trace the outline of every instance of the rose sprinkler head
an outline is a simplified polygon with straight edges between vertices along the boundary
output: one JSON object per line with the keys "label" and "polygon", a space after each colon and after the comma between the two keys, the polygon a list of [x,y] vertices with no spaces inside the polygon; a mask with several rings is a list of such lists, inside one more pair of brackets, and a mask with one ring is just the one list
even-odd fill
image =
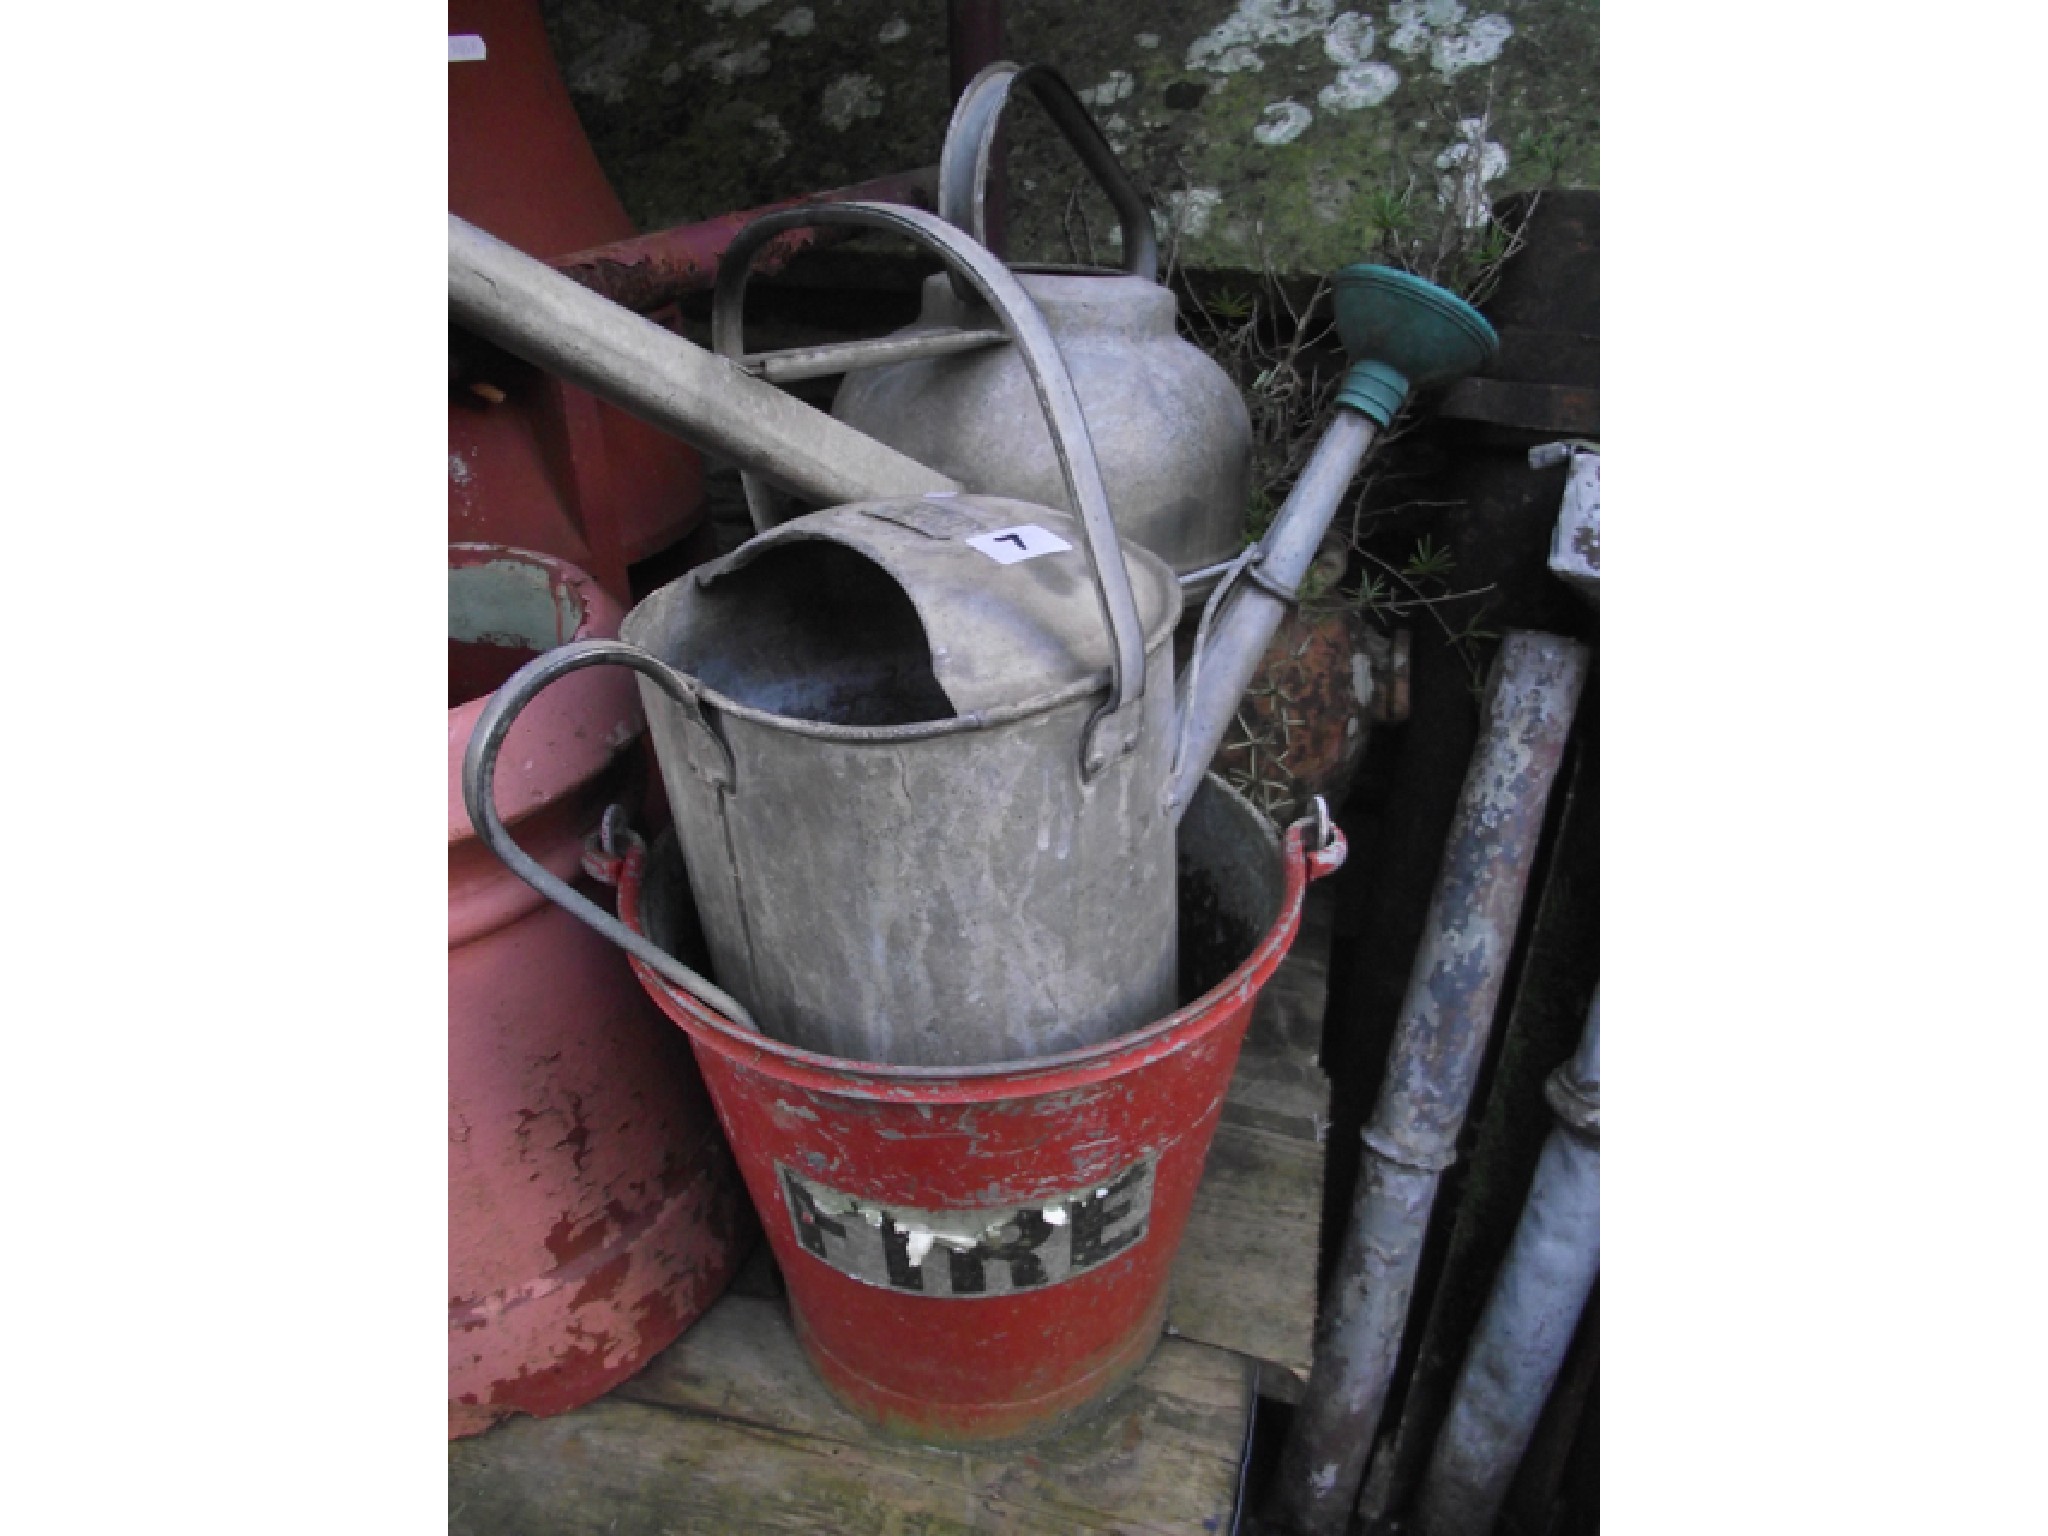
{"label": "rose sprinkler head", "polygon": [[1498,338],[1489,323],[1468,304],[1423,278],[1382,266],[1359,263],[1342,269],[1334,279],[1334,306],[1340,337],[1352,361],[1337,400],[1386,427],[1412,390],[1449,382],[1488,362],[1498,348]]}

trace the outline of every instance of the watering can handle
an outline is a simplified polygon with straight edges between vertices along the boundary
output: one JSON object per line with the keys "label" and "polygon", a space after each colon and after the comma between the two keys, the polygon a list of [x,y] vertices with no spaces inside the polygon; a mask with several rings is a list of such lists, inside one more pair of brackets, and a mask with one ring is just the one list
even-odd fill
{"label": "watering can handle", "polygon": [[981,71],[963,90],[949,122],[939,166],[939,214],[986,245],[986,188],[999,121],[1015,87],[1022,85],[1034,94],[1116,211],[1121,229],[1125,267],[1130,274],[1154,282],[1158,273],[1157,238],[1151,211],[1089,112],[1065,78],[1049,65],[998,62]]}
{"label": "watering can handle", "polygon": [[[902,234],[933,252],[1003,323],[1020,352],[1049,428],[1068,497],[1081,525],[1082,541],[1111,641],[1112,698],[1088,723],[1080,749],[1084,783],[1134,748],[1139,737],[1145,680],[1143,630],[1091,439],[1071,377],[1043,316],[1007,268],[963,231],[924,210],[890,204],[851,202],[796,207],[767,214],[747,225],[732,241],[720,263],[714,292],[712,331],[713,349],[730,359],[741,357],[744,295],[753,256],[773,237],[791,228],[838,223]],[[757,529],[768,527],[764,487],[743,471],[742,478]]]}
{"label": "watering can handle", "polygon": [[463,760],[463,794],[470,821],[484,843],[523,881],[711,1008],[747,1028],[759,1029],[747,1010],[734,998],[607,912],[541,865],[516,844],[494,804],[496,759],[517,716],[534,697],[554,681],[591,665],[621,664],[651,679],[686,711],[702,719],[696,686],[687,678],[640,649],[616,640],[591,639],[569,642],[528,662],[496,691],[477,720]]}

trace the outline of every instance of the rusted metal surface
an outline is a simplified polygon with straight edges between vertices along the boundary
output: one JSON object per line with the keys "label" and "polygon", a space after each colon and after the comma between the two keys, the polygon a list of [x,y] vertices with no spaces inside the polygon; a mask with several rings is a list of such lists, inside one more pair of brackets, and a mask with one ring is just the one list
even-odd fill
{"label": "rusted metal surface", "polygon": [[[474,1434],[510,1413],[556,1414],[605,1392],[666,1346],[719,1295],[753,1240],[753,1223],[699,1076],[614,949],[518,880],[478,841],[466,815],[457,769],[488,692],[520,660],[559,641],[616,632],[620,612],[587,575],[561,562],[492,545],[450,548],[449,1057],[449,1434]],[[630,684],[620,676],[595,674],[571,681],[520,722],[511,769],[496,784],[498,807],[548,866],[573,872],[586,834],[624,783],[643,728]]]}
{"label": "rusted metal surface", "polygon": [[[1182,920],[1187,936],[1186,1006],[1117,1040],[1040,1060],[945,1070],[854,1062],[794,1048],[727,1021],[636,959],[641,983],[691,1040],[784,1277],[798,1334],[819,1377],[868,1422],[931,1442],[970,1444],[1042,1434],[1121,1384],[1150,1355],[1166,1312],[1168,1277],[1256,996],[1294,941],[1307,880],[1336,870],[1345,854],[1341,834],[1312,852],[1313,820],[1295,825],[1281,842],[1251,806],[1212,779],[1182,829]],[[612,863],[624,922],[667,946],[687,943],[683,880],[665,843],[651,861],[637,845]]]}
{"label": "rusted metal surface", "polygon": [[1290,613],[1274,636],[1244,696],[1214,767],[1278,822],[1289,820],[1319,794],[1335,806],[1344,801],[1365,751],[1378,690],[1366,642],[1367,627],[1354,610],[1346,607]]}
{"label": "rusted metal surface", "polygon": [[1283,1452],[1278,1491],[1286,1523],[1309,1536],[1334,1536],[1346,1528],[1391,1384],[1420,1254],[1441,1173],[1452,1161],[1492,1024],[1546,807],[1587,670],[1588,648],[1560,637],[1521,631],[1506,637],[1493,674],[1482,733],[1464,781],[1377,1104],[1362,1136],[1364,1155],[1355,1203],[1322,1320],[1309,1387]]}
{"label": "rusted metal surface", "polygon": [[1600,434],[1599,390],[1595,388],[1472,377],[1461,381],[1448,391],[1437,410],[1445,418],[1469,420],[1534,432],[1596,437]]}
{"label": "rusted metal surface", "polygon": [[[551,267],[613,302],[642,314],[661,309],[688,294],[711,289],[720,260],[737,233],[765,213],[814,204],[861,201],[903,204],[929,210],[936,206],[937,166],[929,166],[819,193],[786,200],[551,258]],[[841,227],[821,226],[783,232],[756,259],[756,274],[777,272],[804,250],[844,241],[854,232]]]}

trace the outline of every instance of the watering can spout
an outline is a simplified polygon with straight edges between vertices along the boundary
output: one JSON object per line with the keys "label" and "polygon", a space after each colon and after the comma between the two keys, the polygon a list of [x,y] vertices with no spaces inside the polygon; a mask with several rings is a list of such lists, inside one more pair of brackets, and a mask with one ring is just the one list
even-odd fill
{"label": "watering can spout", "polygon": [[1178,743],[1167,795],[1167,810],[1176,823],[1185,812],[1259,664],[1367,451],[1414,391],[1451,382],[1490,360],[1499,345],[1493,329],[1469,304],[1422,278],[1381,266],[1358,264],[1341,269],[1333,283],[1337,328],[1352,363],[1339,390],[1336,414],[1265,537],[1248,551],[1216,587],[1205,610],[1194,661],[1180,681]]}

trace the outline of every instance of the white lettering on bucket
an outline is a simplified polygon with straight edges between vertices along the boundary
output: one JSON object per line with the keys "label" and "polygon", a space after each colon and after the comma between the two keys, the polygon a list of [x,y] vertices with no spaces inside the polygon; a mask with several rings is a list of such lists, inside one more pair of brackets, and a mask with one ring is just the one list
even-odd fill
{"label": "white lettering on bucket", "polygon": [[778,1163],[777,1169],[795,1235],[805,1251],[855,1280],[893,1290],[943,1298],[983,1298],[1056,1285],[1094,1269],[1137,1245],[1148,1232],[1156,1160],[1149,1152],[1116,1176],[1070,1195],[989,1209],[936,1211],[886,1205],[833,1189]]}

